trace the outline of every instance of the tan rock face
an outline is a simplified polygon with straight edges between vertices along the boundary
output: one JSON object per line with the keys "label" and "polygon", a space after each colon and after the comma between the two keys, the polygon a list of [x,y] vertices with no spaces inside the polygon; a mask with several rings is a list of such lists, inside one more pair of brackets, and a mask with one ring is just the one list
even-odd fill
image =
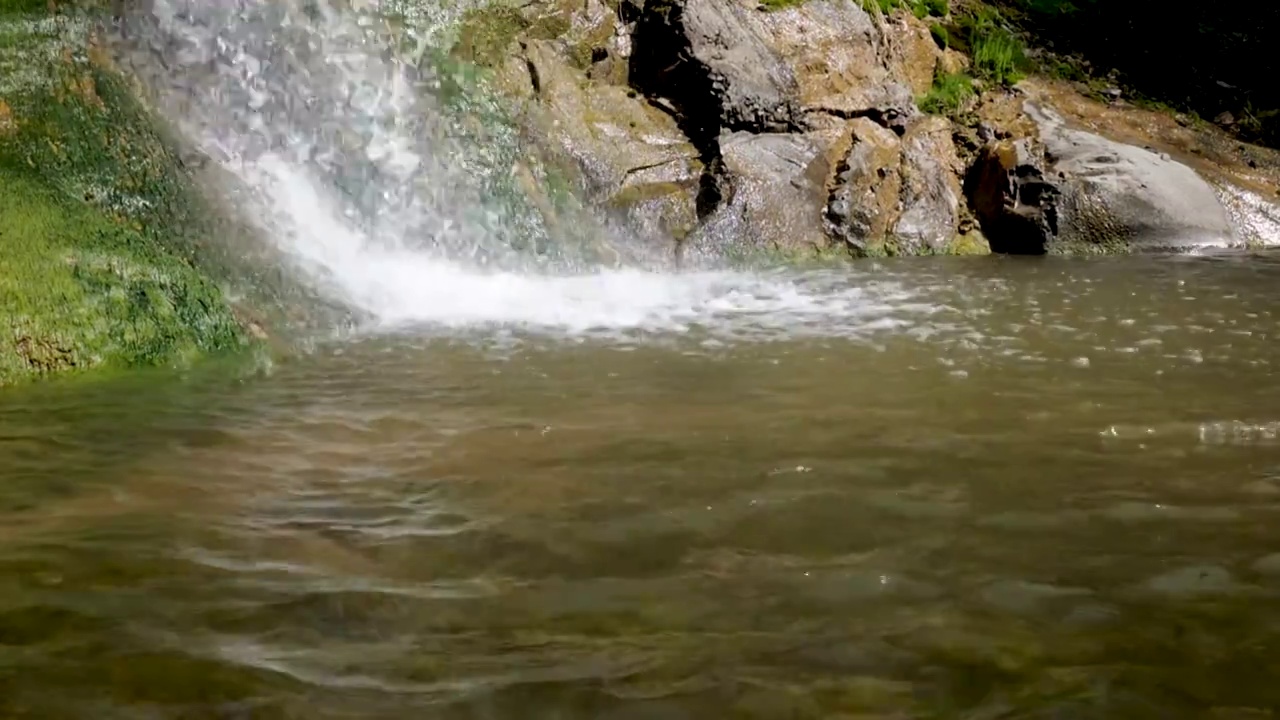
{"label": "tan rock face", "polygon": [[835,235],[860,252],[874,253],[882,248],[897,214],[901,180],[899,170],[902,146],[896,134],[865,118],[857,118],[850,123],[849,151],[836,165],[827,212]]}
{"label": "tan rock face", "polygon": [[717,245],[773,250],[841,245],[862,253],[938,252],[954,237],[960,202],[957,163],[945,120],[923,120],[912,97],[928,91],[941,55],[925,24],[905,13],[873,20],[854,0],[813,0],[778,11],[762,12],[753,0],[656,0],[609,9],[598,0],[536,0],[519,8],[519,29],[496,78],[496,85],[520,103],[519,116],[531,143],[573,169],[586,188],[588,198],[647,234],[696,239],[698,246],[715,254]]}
{"label": "tan rock face", "polygon": [[851,121],[848,151],[837,163],[830,187],[827,215],[832,233],[858,253],[871,255],[932,254],[946,252],[955,236],[959,217],[961,198],[948,122],[941,118],[927,117],[913,123],[902,138],[866,118]]}
{"label": "tan rock face", "polygon": [[934,40],[926,23],[907,13],[898,13],[893,25],[889,30],[896,40],[891,46],[889,67],[897,72],[900,78],[911,90],[914,96],[918,97],[927,93],[932,86],[935,74],[943,57],[943,53]]}
{"label": "tan rock face", "polygon": [[684,137],[673,118],[623,87],[591,81],[569,64],[550,41],[530,40],[503,67],[498,80],[510,96],[520,99],[519,118],[535,144],[561,163],[571,166],[582,179],[589,198],[638,221],[653,233],[662,232],[677,240],[687,234],[696,222],[695,201],[702,167],[697,150]]}
{"label": "tan rock face", "polygon": [[779,60],[790,69],[796,80],[796,98],[799,105],[808,110],[822,109],[851,114],[870,108],[900,104],[906,95],[902,89],[889,86],[894,80],[881,58],[885,42],[866,11],[849,0],[814,0],[779,11],[749,14],[752,29]]}

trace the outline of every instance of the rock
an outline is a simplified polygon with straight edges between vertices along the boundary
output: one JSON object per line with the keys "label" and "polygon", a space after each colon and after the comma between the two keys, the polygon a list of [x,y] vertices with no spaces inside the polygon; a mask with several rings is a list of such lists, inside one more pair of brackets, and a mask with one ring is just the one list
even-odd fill
{"label": "rock", "polygon": [[990,143],[983,147],[968,175],[966,193],[994,251],[1020,254],[1113,252],[1143,250],[1163,250],[1225,245],[1235,238],[1223,207],[1212,187],[1189,167],[1152,151],[1113,141],[1092,133],[1068,128],[1054,112],[1026,103],[1027,111],[1037,125],[1036,136]]}
{"label": "rock", "polygon": [[861,254],[884,254],[887,237],[895,219],[901,184],[900,173],[902,147],[898,135],[866,118],[851,121],[847,152],[838,162],[826,212],[832,234]]}
{"label": "rock", "polygon": [[720,0],[649,0],[635,29],[632,82],[647,94],[670,97],[681,110],[701,127],[694,134],[712,133],[710,127],[719,125],[729,130],[784,131],[797,127],[795,100],[797,93],[796,77],[769,47],[753,23],[755,11],[742,4]]}
{"label": "rock", "polygon": [[[867,114],[869,110],[908,117],[915,113],[913,90],[921,83],[925,92],[931,83],[936,56],[936,47],[925,28],[923,38],[905,25],[893,29],[907,38],[904,42],[888,43],[881,29],[859,5],[849,0],[813,0],[775,12],[750,14],[751,25],[773,57],[779,58],[794,81],[794,105],[806,113],[826,113],[849,117]],[[904,49],[890,53],[890,45]]]}
{"label": "rock", "polygon": [[971,64],[968,56],[953,49],[949,48],[943,51],[938,61],[937,70],[944,74],[956,74],[968,71]]}
{"label": "rock", "polygon": [[838,163],[827,207],[827,215],[832,234],[841,239],[857,252],[870,255],[931,254],[946,252],[956,233],[959,218],[960,188],[955,175],[955,150],[951,140],[949,123],[940,117],[927,117],[913,124],[900,140],[895,133],[865,118],[852,120],[848,152]]}
{"label": "rock", "polygon": [[686,139],[673,118],[622,87],[591,81],[573,67],[550,41],[531,40],[523,43],[522,52],[511,57],[502,69],[498,82],[510,96],[520,99],[518,118],[537,146],[574,170],[582,179],[589,199],[616,211],[651,232],[680,240],[697,222],[695,203],[702,169],[698,150]]}
{"label": "rock", "polygon": [[895,42],[890,45],[890,71],[897,70],[901,79],[916,97],[922,96],[929,92],[933,84],[935,76],[943,59],[943,52],[934,40],[927,24],[909,14],[898,14],[895,23],[897,27],[893,28]]}
{"label": "rock", "polygon": [[668,234],[694,252],[785,251],[843,245],[874,254],[943,252],[952,244],[962,210],[954,149],[945,120],[921,118],[913,97],[928,90],[942,55],[924,23],[906,13],[874,19],[852,0],[814,0],[767,13],[746,0],[656,0],[621,5],[611,14],[600,1],[536,0],[475,26],[466,47],[476,56],[502,43],[488,36],[511,37],[495,85],[520,103],[520,121],[538,155],[553,155],[582,179],[588,198],[649,235]]}
{"label": "rock", "polygon": [[1065,587],[1019,580],[998,580],[987,585],[979,592],[982,601],[996,609],[1016,614],[1032,614],[1044,611],[1050,606],[1067,599],[1078,599],[1092,594],[1090,590],[1083,588]]}
{"label": "rock", "polygon": [[902,211],[892,228],[892,234],[902,249],[913,254],[943,252],[956,234],[959,217],[961,190],[957,177],[956,151],[952,141],[950,123],[939,117],[928,117],[911,126],[902,142]]}
{"label": "rock", "polygon": [[825,147],[830,138],[818,133],[805,134],[755,133],[739,132],[725,136],[720,142],[725,170],[733,180],[733,194],[714,219],[705,237],[713,240],[722,248],[738,243],[748,247],[782,250],[823,246],[827,242],[821,211],[824,194],[823,180],[826,176]]}

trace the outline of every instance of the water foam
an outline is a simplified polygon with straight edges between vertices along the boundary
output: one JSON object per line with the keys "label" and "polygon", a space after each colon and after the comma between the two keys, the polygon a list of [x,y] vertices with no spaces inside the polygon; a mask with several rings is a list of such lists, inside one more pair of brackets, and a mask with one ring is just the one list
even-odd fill
{"label": "water foam", "polygon": [[696,327],[735,336],[785,333],[850,334],[902,324],[905,316],[928,307],[913,304],[901,287],[891,281],[820,273],[677,272],[666,268],[605,268],[529,261],[529,238],[546,232],[536,216],[494,201],[494,186],[509,172],[511,156],[502,154],[502,142],[469,144],[430,89],[441,84],[432,67],[396,60],[368,15],[295,0],[246,0],[214,7],[155,0],[151,49],[165,56],[164,100],[180,129],[249,191],[246,211],[320,289],[371,317],[378,328],[420,326],[454,329],[496,325],[575,334],[636,330],[681,331]]}

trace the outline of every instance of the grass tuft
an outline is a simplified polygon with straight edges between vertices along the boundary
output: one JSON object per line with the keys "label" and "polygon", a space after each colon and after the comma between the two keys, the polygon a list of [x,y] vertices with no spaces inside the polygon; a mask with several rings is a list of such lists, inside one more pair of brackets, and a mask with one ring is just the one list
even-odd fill
{"label": "grass tuft", "polygon": [[[945,17],[950,13],[949,0],[861,0],[862,8],[869,13],[889,14],[898,8],[907,7],[918,19],[924,19],[930,17]],[[771,2],[786,4],[792,4],[798,0],[762,0],[766,5]]]}
{"label": "grass tuft", "polygon": [[934,22],[930,27],[930,33],[933,39],[940,49],[946,50],[951,47],[950,40],[950,34],[946,27],[940,23]]}
{"label": "grass tuft", "polygon": [[1022,42],[1007,26],[999,12],[993,8],[983,7],[978,12],[962,19],[961,26],[969,47],[975,72],[981,77],[997,84],[1008,86],[1014,84],[1023,78],[1029,64]]}
{"label": "grass tuft", "polygon": [[948,116],[954,116],[968,99],[974,95],[973,81],[971,77],[964,73],[937,73],[932,86],[927,94],[918,100],[918,106],[922,111],[927,113]]}

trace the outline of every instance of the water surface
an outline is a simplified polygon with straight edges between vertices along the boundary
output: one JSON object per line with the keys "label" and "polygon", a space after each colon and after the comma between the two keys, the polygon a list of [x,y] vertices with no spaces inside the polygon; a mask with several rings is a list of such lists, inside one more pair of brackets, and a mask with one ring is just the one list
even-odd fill
{"label": "water surface", "polygon": [[34,386],[0,395],[0,716],[51,718],[576,718],[1260,717],[1280,704],[1280,357],[1276,350],[1280,264],[1275,256],[1092,260],[1001,259],[867,266],[855,273],[791,278],[840,302],[788,315],[795,302],[756,309],[742,298],[635,317],[600,312],[575,325],[412,324],[331,343],[248,378],[210,369]]}

